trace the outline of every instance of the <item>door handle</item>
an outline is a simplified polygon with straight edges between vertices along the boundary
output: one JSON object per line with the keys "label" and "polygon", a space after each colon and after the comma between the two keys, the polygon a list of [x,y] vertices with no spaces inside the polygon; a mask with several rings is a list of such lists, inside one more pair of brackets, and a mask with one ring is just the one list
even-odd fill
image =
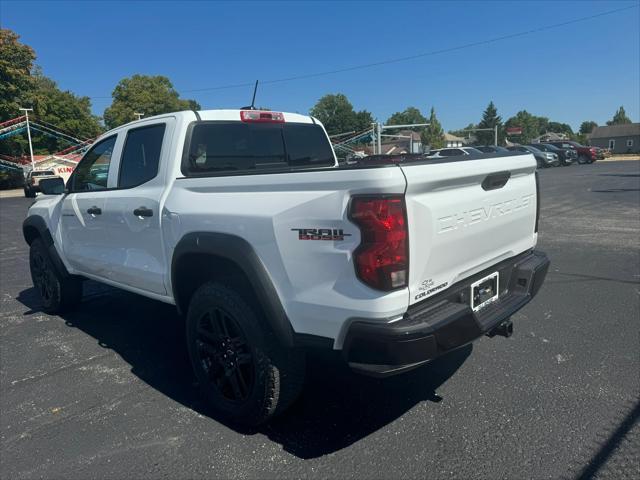
{"label": "door handle", "polygon": [[143,206],[135,209],[133,212],[134,215],[140,217],[149,217],[153,216],[153,211]]}
{"label": "door handle", "polygon": [[96,206],[93,206],[88,209],[87,208],[87,213],[93,215],[101,215],[102,212],[100,208]]}

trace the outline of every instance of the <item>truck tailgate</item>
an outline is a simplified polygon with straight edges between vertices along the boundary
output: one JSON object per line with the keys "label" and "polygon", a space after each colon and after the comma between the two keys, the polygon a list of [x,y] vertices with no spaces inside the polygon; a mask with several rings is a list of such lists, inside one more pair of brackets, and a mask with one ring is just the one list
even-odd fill
{"label": "truck tailgate", "polygon": [[537,239],[535,231],[536,215],[536,163],[532,154],[473,159],[459,157],[403,164],[402,169],[407,181],[406,202],[409,233],[409,278],[410,304],[423,300],[444,290],[449,286],[497,263],[534,247]]}

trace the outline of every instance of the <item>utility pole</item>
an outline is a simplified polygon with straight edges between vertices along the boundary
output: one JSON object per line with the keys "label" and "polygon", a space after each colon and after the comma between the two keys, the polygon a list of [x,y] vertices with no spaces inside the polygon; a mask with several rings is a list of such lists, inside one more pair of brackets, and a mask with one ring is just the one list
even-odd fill
{"label": "utility pole", "polygon": [[144,114],[143,112],[134,112],[135,113],[133,114],[137,116],[137,120],[140,120]]}
{"label": "utility pole", "polygon": [[28,112],[34,110],[31,108],[20,108],[18,109],[25,112],[27,129],[28,140],[30,152],[30,156],[32,171],[35,167],[33,152],[32,143],[30,131],[30,126],[29,121]]}
{"label": "utility pole", "polygon": [[498,146],[498,130],[497,123],[494,127],[494,145],[497,146]]}

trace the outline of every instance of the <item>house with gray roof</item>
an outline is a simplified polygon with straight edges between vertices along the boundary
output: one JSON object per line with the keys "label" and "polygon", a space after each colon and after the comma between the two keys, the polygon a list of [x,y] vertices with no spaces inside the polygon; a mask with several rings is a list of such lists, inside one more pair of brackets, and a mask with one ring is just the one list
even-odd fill
{"label": "house with gray roof", "polygon": [[633,123],[629,124],[625,124],[595,127],[588,137],[590,145],[608,149],[615,154],[636,153],[640,153],[640,123]]}

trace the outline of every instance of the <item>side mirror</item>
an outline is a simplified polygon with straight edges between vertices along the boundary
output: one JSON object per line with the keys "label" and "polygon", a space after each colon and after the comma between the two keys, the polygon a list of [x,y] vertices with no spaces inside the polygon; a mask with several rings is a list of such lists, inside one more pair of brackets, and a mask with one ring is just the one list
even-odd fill
{"label": "side mirror", "polygon": [[39,182],[39,186],[42,193],[46,195],[59,195],[64,193],[65,189],[64,180],[60,177],[51,178],[43,179]]}

